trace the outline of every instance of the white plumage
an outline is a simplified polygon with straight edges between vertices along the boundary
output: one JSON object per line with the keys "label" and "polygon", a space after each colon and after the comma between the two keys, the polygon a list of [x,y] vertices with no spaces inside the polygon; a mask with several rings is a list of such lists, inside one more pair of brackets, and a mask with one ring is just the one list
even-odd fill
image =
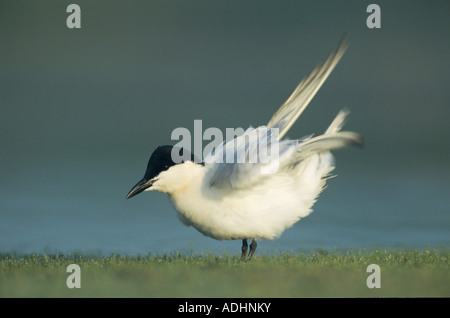
{"label": "white plumage", "polygon": [[[192,226],[205,235],[220,240],[243,239],[243,257],[247,249],[247,238],[253,239],[249,255],[250,258],[256,248],[256,239],[273,239],[279,237],[282,232],[312,212],[312,207],[323,188],[327,179],[334,168],[334,160],[330,150],[350,145],[362,145],[362,138],[356,132],[340,131],[349,112],[345,110],[339,113],[323,135],[295,140],[283,140],[282,138],[304,110],[341,58],[347,46],[345,39],[323,64],[314,69],[312,73],[301,82],[286,101],[274,115],[266,126],[250,128],[241,136],[219,146],[204,158],[203,164],[188,161],[178,164],[173,163],[168,157],[171,146],[157,148],[150,158],[145,177],[129,192],[128,198],[148,189],[167,193],[177,212],[181,221],[187,225]],[[250,161],[260,148],[278,149],[278,159],[275,170],[272,162]],[[233,155],[235,159],[244,156],[244,163],[219,163],[222,155],[224,159],[227,151],[234,151]],[[277,129],[278,139],[270,139]]]}

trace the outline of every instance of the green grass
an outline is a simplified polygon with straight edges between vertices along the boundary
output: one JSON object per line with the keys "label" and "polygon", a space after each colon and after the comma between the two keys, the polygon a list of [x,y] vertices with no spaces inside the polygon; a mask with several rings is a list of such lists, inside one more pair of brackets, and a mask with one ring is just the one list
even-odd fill
{"label": "green grass", "polygon": [[[204,255],[185,255],[178,253],[167,255],[127,256],[114,255],[102,257],[91,257],[79,255],[49,256],[30,255],[26,256],[0,255],[0,297],[450,297],[450,289],[448,251],[437,250],[405,251],[376,250],[368,251],[337,251],[329,252],[321,250],[305,254],[283,253],[276,255],[256,255],[251,261],[243,261],[238,256],[208,254]],[[66,279],[71,273],[66,272],[68,264],[78,264],[81,269],[81,289],[69,289],[66,284]],[[378,264],[381,270],[381,288],[368,289],[366,279],[371,273],[366,272],[368,264]]]}

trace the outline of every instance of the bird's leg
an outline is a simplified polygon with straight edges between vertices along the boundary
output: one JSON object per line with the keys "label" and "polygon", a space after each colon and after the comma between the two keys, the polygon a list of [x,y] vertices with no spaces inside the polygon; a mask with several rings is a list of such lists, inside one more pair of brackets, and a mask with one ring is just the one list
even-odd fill
{"label": "bird's leg", "polygon": [[255,239],[252,239],[252,241],[250,245],[250,250],[248,255],[248,259],[250,259],[255,251],[257,247],[257,243]]}
{"label": "bird's leg", "polygon": [[243,239],[242,242],[242,258],[245,258],[247,253],[248,246],[247,241],[247,239]]}

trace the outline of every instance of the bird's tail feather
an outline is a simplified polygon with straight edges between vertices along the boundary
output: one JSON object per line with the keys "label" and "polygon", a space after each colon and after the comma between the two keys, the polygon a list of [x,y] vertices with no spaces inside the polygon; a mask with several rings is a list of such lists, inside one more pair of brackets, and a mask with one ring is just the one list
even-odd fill
{"label": "bird's tail feather", "polygon": [[349,110],[345,108],[339,112],[326,131],[325,134],[332,134],[337,132],[340,131],[345,123],[346,119],[348,116],[350,112]]}
{"label": "bird's tail feather", "polygon": [[348,146],[356,146],[363,147],[363,139],[361,135],[357,133],[349,131],[340,131],[349,112],[348,110],[341,110],[323,135],[307,139],[299,144],[296,160],[305,158],[315,153],[319,153],[333,150]]}

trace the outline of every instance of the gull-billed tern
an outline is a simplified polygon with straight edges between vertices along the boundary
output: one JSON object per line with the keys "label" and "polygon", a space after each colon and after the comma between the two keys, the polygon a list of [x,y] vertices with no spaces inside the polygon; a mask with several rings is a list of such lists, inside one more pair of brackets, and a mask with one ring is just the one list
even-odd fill
{"label": "gull-billed tern", "polygon": [[[242,257],[251,258],[257,246],[256,240],[277,238],[288,228],[312,212],[312,207],[334,168],[334,159],[329,151],[350,145],[363,146],[362,136],[354,132],[340,130],[348,113],[347,109],[340,111],[324,133],[316,137],[311,136],[296,140],[282,139],[307,106],[334,68],[346,50],[348,40],[345,38],[323,64],[316,67],[309,76],[303,79],[266,125],[248,129],[245,133],[247,140],[238,137],[215,148],[200,161],[194,159],[177,162],[173,160],[173,146],[160,146],[151,154],[144,177],[131,189],[126,198],[130,198],[144,191],[154,190],[168,194],[182,222],[193,227],[206,236],[219,240],[242,240]],[[216,158],[231,150],[237,155],[238,151],[245,149],[245,158],[249,158],[261,143],[261,134],[266,137],[266,148],[278,149],[276,169],[262,171],[271,164],[267,162],[225,162]],[[248,254],[247,238],[252,240]],[[269,138],[276,132],[279,134],[275,140]],[[182,152],[188,149],[175,149]]]}

